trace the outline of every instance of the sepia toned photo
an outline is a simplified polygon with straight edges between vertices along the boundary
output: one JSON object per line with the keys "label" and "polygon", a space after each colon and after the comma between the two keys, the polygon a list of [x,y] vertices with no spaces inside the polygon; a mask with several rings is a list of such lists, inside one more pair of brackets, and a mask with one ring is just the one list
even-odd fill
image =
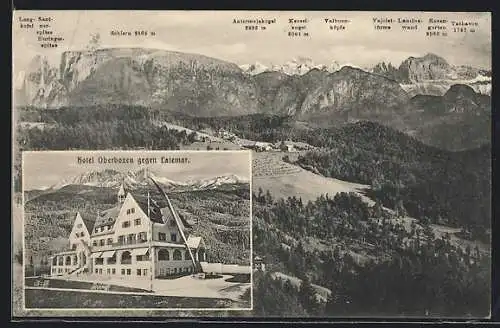
{"label": "sepia toned photo", "polygon": [[[224,308],[251,309],[251,274],[250,155],[248,151],[230,152],[30,152],[23,154],[24,202],[24,258],[25,307],[55,309],[118,308],[211,309]],[[224,161],[225,167],[214,167],[213,163]]]}
{"label": "sepia toned photo", "polygon": [[[15,317],[107,316],[124,317],[250,317],[278,321],[284,318],[365,318],[485,319],[491,315],[491,181],[492,67],[491,12],[248,11],[93,11],[13,11],[13,173],[13,312]],[[130,153],[135,163],[99,164],[99,157],[127,157]],[[162,156],[192,159],[186,162],[162,163]],[[75,164],[75,156],[82,156],[82,164]]]}

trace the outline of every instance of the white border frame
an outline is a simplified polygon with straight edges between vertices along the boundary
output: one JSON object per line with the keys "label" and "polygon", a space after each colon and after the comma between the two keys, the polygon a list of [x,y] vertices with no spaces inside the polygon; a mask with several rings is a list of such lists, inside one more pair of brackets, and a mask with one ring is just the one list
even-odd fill
{"label": "white border frame", "polygon": [[[22,271],[23,275],[22,280],[22,305],[23,315],[25,316],[31,311],[61,311],[66,313],[73,311],[83,311],[87,312],[96,311],[100,312],[115,311],[211,311],[253,311],[253,211],[253,191],[252,187],[253,177],[252,166],[253,168],[252,158],[252,150],[245,150],[240,150],[53,150],[31,151],[21,151],[21,174],[22,178],[21,191],[22,207],[21,205],[22,225],[22,251],[23,258]],[[221,153],[247,153],[249,157],[249,165],[250,219],[249,231],[250,235],[250,308],[26,308],[26,303],[25,296],[26,292],[25,279],[25,271],[26,267],[25,258],[25,215],[24,208],[25,204],[24,189],[24,162],[25,154],[30,153],[86,153],[84,152],[101,153],[111,152],[114,153],[159,153],[163,154],[170,153],[212,153],[216,152]],[[13,269],[13,261],[14,253],[11,256],[11,272]],[[14,285],[12,280],[11,282],[12,296],[14,293]],[[77,290],[80,292],[84,292],[88,290]],[[11,230],[13,226],[13,222],[11,222]],[[189,317],[196,318],[196,316],[187,316]],[[75,291],[71,289],[66,289],[69,291]],[[126,295],[131,293],[122,293]],[[155,295],[160,297],[163,295]],[[156,294],[149,294],[153,296]]]}

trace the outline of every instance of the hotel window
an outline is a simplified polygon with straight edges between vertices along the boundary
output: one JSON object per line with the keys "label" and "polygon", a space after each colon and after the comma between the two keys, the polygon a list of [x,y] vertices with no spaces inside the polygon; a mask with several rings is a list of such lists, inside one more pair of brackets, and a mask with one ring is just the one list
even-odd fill
{"label": "hotel window", "polygon": [[99,269],[99,274],[102,274],[103,270],[102,272],[102,269]]}
{"label": "hotel window", "polygon": [[85,236],[84,232],[81,232],[80,235],[80,237],[84,237]]}
{"label": "hotel window", "polygon": [[76,250],[77,245],[75,244],[73,244],[71,248],[72,250]]}
{"label": "hotel window", "polygon": [[114,268],[113,267],[112,272],[113,275],[116,274],[116,269]]}
{"label": "hotel window", "polygon": [[141,255],[137,255],[136,257],[136,261],[144,261],[148,260],[147,256]]}
{"label": "hotel window", "polygon": [[179,250],[175,250],[173,253],[173,260],[177,261],[182,260],[182,255],[180,251]]}
{"label": "hotel window", "polygon": [[126,237],[122,235],[118,237],[118,244],[122,245],[123,243],[124,245],[124,237]]}
{"label": "hotel window", "polygon": [[103,265],[104,263],[104,258],[96,258],[95,261],[95,265]]}
{"label": "hotel window", "polygon": [[166,234],[164,233],[159,232],[158,237],[160,241],[166,241]]}
{"label": "hotel window", "polygon": [[136,235],[134,234],[129,234],[127,237],[127,242],[130,244],[136,243],[135,242]]}
{"label": "hotel window", "polygon": [[129,251],[124,251],[121,256],[121,264],[131,264],[132,259],[131,254]]}
{"label": "hotel window", "polygon": [[113,241],[113,239],[112,238],[108,238],[107,241],[107,245],[111,245]]}
{"label": "hotel window", "polygon": [[158,260],[161,261],[165,261],[169,260],[169,253],[167,249],[160,249],[158,253]]}
{"label": "hotel window", "polygon": [[97,228],[95,228],[95,233],[99,232],[99,229]]}
{"label": "hotel window", "polygon": [[93,240],[93,246],[97,246],[97,240]]}
{"label": "hotel window", "polygon": [[171,240],[172,242],[176,242],[177,237],[176,239],[176,233],[172,233],[171,236]]}
{"label": "hotel window", "polygon": [[147,241],[147,236],[146,232],[141,232],[137,234],[137,240],[140,241]]}
{"label": "hotel window", "polygon": [[137,275],[140,276],[141,276],[141,269],[137,269]]}
{"label": "hotel window", "polygon": [[101,232],[105,231],[104,230],[104,226],[101,226],[100,229]]}
{"label": "hotel window", "polygon": [[147,269],[143,269],[143,276],[146,276],[147,274]]}
{"label": "hotel window", "polygon": [[130,221],[125,221],[122,223],[122,227],[124,228],[126,228],[130,227]]}
{"label": "hotel window", "polygon": [[131,275],[131,269],[127,269],[127,275]]}
{"label": "hotel window", "polygon": [[104,246],[105,245],[105,241],[106,240],[102,239],[100,241],[100,246]]}
{"label": "hotel window", "polygon": [[60,257],[58,257],[58,265],[61,266],[64,264],[64,260],[62,256]]}
{"label": "hotel window", "polygon": [[113,256],[107,259],[107,264],[116,264],[116,252]]}
{"label": "hotel window", "polygon": [[121,275],[125,275],[125,269],[121,269]]}
{"label": "hotel window", "polygon": [[135,208],[131,208],[131,210],[130,210],[132,214],[135,213]]}
{"label": "hotel window", "polygon": [[110,272],[110,269],[108,267],[107,269],[107,273],[109,276]]}
{"label": "hotel window", "polygon": [[98,269],[95,269],[95,273],[98,274]]}
{"label": "hotel window", "polygon": [[134,225],[136,226],[141,225],[141,219],[139,218],[134,220]]}

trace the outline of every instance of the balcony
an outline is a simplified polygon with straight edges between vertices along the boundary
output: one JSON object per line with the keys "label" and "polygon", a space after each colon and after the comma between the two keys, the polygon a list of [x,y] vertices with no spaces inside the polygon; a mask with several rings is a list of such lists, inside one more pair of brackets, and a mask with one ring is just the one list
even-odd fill
{"label": "balcony", "polygon": [[137,240],[126,240],[119,242],[113,242],[113,243],[101,246],[102,245],[92,246],[91,245],[92,251],[104,251],[114,249],[126,248],[128,247],[126,246],[147,244],[148,240],[139,239]]}

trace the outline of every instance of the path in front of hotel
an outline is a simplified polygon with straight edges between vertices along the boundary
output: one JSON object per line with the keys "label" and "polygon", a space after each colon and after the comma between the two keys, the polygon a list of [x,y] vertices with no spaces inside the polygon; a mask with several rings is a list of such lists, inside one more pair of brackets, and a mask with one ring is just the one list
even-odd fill
{"label": "path in front of hotel", "polygon": [[[152,285],[152,290],[155,295],[167,296],[188,297],[223,298],[227,298],[236,301],[241,301],[241,296],[247,289],[251,287],[251,283],[236,283],[224,281],[233,275],[224,275],[220,278],[214,279],[201,279],[191,275],[173,279],[154,279]],[[146,290],[151,290],[151,280],[147,279],[135,279],[115,277],[106,277],[90,274],[89,275],[71,276],[52,278],[50,279],[56,279],[76,281],[84,281],[96,283],[102,283],[133,288],[138,288]]]}

